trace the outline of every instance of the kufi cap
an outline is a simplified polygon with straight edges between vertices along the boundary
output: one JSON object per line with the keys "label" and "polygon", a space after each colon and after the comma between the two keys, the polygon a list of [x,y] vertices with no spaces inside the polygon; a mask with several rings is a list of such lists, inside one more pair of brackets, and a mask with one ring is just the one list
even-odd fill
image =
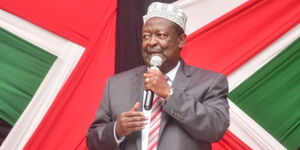
{"label": "kufi cap", "polygon": [[149,19],[155,17],[160,17],[171,21],[177,24],[184,30],[186,25],[187,17],[185,13],[183,11],[173,4],[162,3],[160,2],[153,2],[148,8],[147,14],[143,17],[144,21],[144,23]]}

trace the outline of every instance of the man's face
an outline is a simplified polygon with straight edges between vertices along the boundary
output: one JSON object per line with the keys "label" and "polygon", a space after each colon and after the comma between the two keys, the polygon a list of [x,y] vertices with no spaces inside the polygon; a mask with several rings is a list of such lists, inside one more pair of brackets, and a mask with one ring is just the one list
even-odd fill
{"label": "man's face", "polygon": [[164,61],[160,69],[163,73],[167,73],[169,71],[174,67],[175,67],[180,58],[180,51],[182,46],[183,46],[185,39],[185,34],[178,35],[174,23],[166,19],[158,17],[155,17],[150,19],[144,24],[142,32],[142,54],[145,62],[147,66],[150,66],[150,60],[152,56],[156,55],[160,56],[163,60]]}

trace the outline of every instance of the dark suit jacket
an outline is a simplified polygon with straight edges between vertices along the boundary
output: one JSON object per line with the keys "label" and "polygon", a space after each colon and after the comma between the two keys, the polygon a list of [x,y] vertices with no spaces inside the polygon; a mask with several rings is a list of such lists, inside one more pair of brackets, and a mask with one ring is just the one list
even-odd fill
{"label": "dark suit jacket", "polygon": [[[163,114],[160,128],[158,150],[208,150],[212,148],[210,142],[216,142],[222,137],[229,125],[229,117],[227,97],[228,90],[227,79],[223,75],[213,72],[189,66],[182,61],[175,78],[172,86],[174,90],[173,94],[163,107]],[[141,66],[116,75],[107,81],[104,95],[99,109],[96,115],[95,121],[90,126],[87,137],[87,144],[90,150],[141,150],[141,132],[135,132],[127,136],[125,140],[119,146],[115,141],[113,133],[114,123],[119,115],[123,112],[129,111],[138,100],[142,105],[144,85],[144,79],[143,75],[146,71],[146,66]]]}

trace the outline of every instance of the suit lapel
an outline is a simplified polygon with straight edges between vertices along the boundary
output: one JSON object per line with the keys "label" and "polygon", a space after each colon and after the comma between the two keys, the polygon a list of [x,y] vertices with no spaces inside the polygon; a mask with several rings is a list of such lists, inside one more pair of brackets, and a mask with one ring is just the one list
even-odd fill
{"label": "suit lapel", "polygon": [[[133,99],[129,101],[135,102],[131,105],[133,106],[136,102],[140,102],[141,105],[143,100],[144,83],[144,79],[143,74],[146,70],[146,68],[142,68],[138,70],[135,75],[132,79],[132,85],[130,85],[131,87],[131,98],[133,98]],[[140,107],[140,111],[142,111],[142,107]]]}
{"label": "suit lapel", "polygon": [[[132,102],[135,102],[131,105],[133,106],[136,102],[140,102],[141,106],[139,111],[142,111],[143,98],[144,86],[144,80],[143,73],[146,72],[146,67],[142,67],[142,68],[138,70],[132,80],[131,93],[131,98],[133,98]],[[141,132],[139,131],[140,132],[135,132],[133,133],[136,138],[136,142],[138,150],[141,150]]]}
{"label": "suit lapel", "polygon": [[[190,81],[190,73],[188,69],[189,68],[182,60],[181,63],[180,67],[179,67],[174,80],[172,86],[174,88],[175,88],[180,91],[184,91],[184,90]],[[166,125],[169,118],[169,116],[168,114],[164,112],[162,115],[160,128],[159,137],[161,137],[161,135]]]}

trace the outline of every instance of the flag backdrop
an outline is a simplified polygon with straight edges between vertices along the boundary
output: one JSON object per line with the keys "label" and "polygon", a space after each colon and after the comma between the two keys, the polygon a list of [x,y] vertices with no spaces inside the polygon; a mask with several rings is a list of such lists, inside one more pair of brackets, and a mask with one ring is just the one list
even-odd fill
{"label": "flag backdrop", "polygon": [[[47,0],[43,1],[35,0],[0,0],[0,8],[80,45],[86,48],[80,60],[64,85],[36,130],[25,144],[23,149],[86,149],[85,142],[85,136],[89,125],[93,119],[101,98],[104,84],[106,79],[113,74],[143,63],[140,57],[139,35],[142,24],[142,17],[146,7],[152,1],[130,0],[121,0],[117,1],[111,0]],[[242,68],[257,56],[262,53],[271,45],[299,24],[300,4],[297,0],[249,0],[237,6],[189,34],[186,44],[182,52],[182,56],[188,64],[223,73],[229,77]],[[259,126],[270,134],[279,143],[289,149],[296,149],[300,147],[299,137],[300,129],[299,125],[300,112],[298,108],[299,104],[299,88],[298,83],[300,79],[299,68],[299,39],[294,41],[280,53],[273,54],[271,61],[265,59],[263,67],[258,68],[254,74],[250,74],[248,79],[244,80],[240,84],[230,91],[229,99],[248,115],[237,115],[241,118],[246,117],[252,118]],[[243,133],[233,132],[231,127],[221,141],[213,145],[214,149],[252,149],[256,146],[250,141],[256,141],[255,137],[248,141]],[[185,0],[177,2],[183,9],[187,9],[197,16],[197,8],[191,8],[202,1]],[[222,6],[211,5],[210,10],[221,9]],[[193,20],[189,20],[189,25],[193,24]],[[229,84],[233,83],[234,79],[229,80]],[[262,144],[260,148],[266,148]]]}

